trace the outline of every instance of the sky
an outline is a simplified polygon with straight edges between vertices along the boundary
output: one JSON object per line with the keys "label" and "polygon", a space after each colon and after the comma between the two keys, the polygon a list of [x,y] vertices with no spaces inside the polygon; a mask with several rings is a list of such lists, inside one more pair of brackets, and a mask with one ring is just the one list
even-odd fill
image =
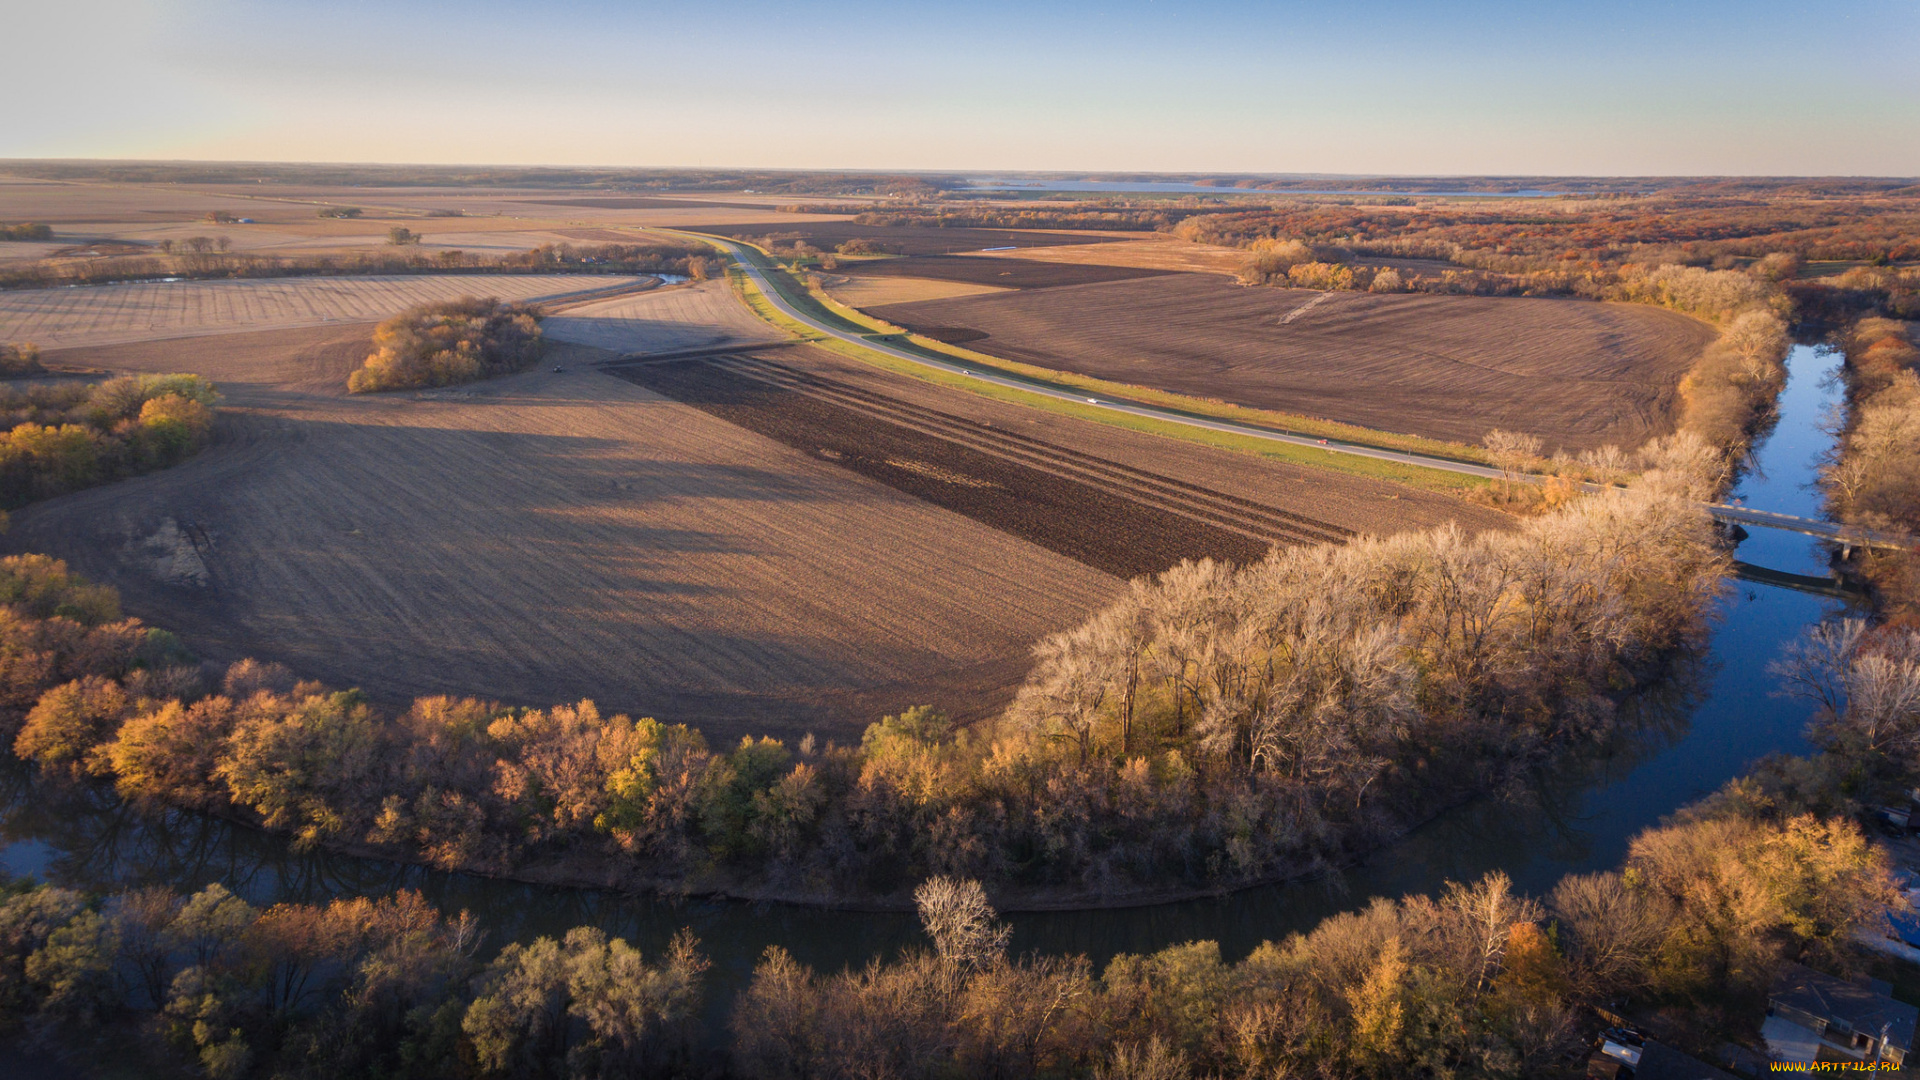
{"label": "sky", "polygon": [[382,0],[0,0],[0,25],[9,31],[7,104],[0,108],[0,157],[1007,171],[1023,170],[1451,175],[1920,175],[1920,3],[1915,0],[1585,2],[1251,3],[1192,0],[893,2]]}

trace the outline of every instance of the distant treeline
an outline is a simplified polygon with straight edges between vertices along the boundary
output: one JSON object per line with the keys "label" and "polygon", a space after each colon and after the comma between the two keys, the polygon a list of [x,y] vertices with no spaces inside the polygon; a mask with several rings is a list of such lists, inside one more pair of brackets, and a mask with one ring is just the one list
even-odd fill
{"label": "distant treeline", "polygon": [[[0,507],[8,508],[172,465],[199,451],[208,441],[219,396],[208,382],[196,375],[147,375],[114,379],[90,385],[76,382],[47,383],[24,388],[0,387]],[[15,371],[37,362],[32,347],[0,347],[0,361]]]}
{"label": "distant treeline", "polygon": [[[1412,290],[1485,295],[1571,296],[1639,300],[1647,275],[1666,269],[1744,273],[1792,303],[1783,310],[1797,320],[1834,324],[1865,313],[1920,317],[1920,270],[1899,270],[1889,265],[1920,259],[1920,202],[1908,194],[1899,199],[1861,200],[1782,198],[1762,201],[1679,196],[1533,206],[1513,201],[1485,207],[1433,204],[1404,208],[1307,202],[1263,210],[1188,217],[1171,230],[1188,240],[1249,248],[1249,277],[1275,283],[1258,253],[1293,244],[1311,256],[1293,262],[1321,267],[1319,288],[1368,288],[1379,274],[1391,275],[1382,291]],[[1859,268],[1839,278],[1797,280],[1811,261],[1850,261],[1889,264],[1882,268]],[[1397,268],[1378,260],[1405,260]]]}
{"label": "distant treeline", "polygon": [[484,255],[455,250],[428,253],[394,247],[339,256],[275,257],[227,252],[219,237],[196,237],[169,243],[167,253],[153,256],[46,260],[0,266],[0,288],[29,288],[167,278],[209,279],[382,274],[535,273],[674,274],[703,281],[719,264],[712,249],[704,245],[666,242],[639,244],[546,244],[524,252]]}
{"label": "distant treeline", "polygon": [[[42,664],[5,670],[0,736],[43,767],[110,777],[128,798],[225,812],[314,844],[364,846],[440,867],[525,875],[567,859],[627,883],[821,900],[893,896],[930,873],[960,873],[1026,893],[1096,899],[1224,887],[1299,873],[1376,845],[1443,803],[1498,783],[1514,769],[1607,734],[1616,722],[1612,700],[1693,642],[1725,568],[1706,518],[1688,502],[1704,484],[1697,445],[1663,444],[1640,488],[1575,502],[1514,532],[1468,537],[1454,530],[1283,551],[1242,570],[1203,561],[1137,584],[1109,611],[1040,645],[1038,666],[1005,720],[962,730],[929,708],[881,719],[853,746],[760,739],[716,749],[686,726],[601,714],[590,701],[535,710],[436,696],[388,717],[359,698],[249,665],[209,685],[198,668],[144,665],[136,651],[145,632],[108,614],[75,623],[27,610],[12,626],[53,650]],[[13,561],[11,594],[57,595],[63,566]]]}
{"label": "distant treeline", "polygon": [[20,223],[8,225],[0,225],[0,241],[50,241],[52,237],[51,227],[44,224]]}
{"label": "distant treeline", "polygon": [[466,297],[418,305],[379,324],[374,333],[375,351],[348,378],[348,389],[354,393],[455,385],[525,370],[538,362],[545,348],[537,309],[524,305],[505,303],[495,298]]}

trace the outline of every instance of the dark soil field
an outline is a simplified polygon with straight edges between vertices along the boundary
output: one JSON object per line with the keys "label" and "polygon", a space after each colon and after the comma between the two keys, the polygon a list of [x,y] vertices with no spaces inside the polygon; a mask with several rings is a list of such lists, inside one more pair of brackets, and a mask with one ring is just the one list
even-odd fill
{"label": "dark soil field", "polygon": [[922,256],[914,257],[840,262],[834,273],[857,276],[910,277],[962,282],[1014,289],[1031,289],[1107,282],[1169,275],[1169,271],[1129,267],[1041,262],[1007,258],[986,259],[966,256]]}
{"label": "dark soil field", "polygon": [[886,245],[892,253],[913,256],[963,253],[993,248],[1081,245],[1122,239],[1089,235],[1010,230],[865,225],[843,220],[814,221],[810,215],[794,215],[786,219],[744,224],[690,225],[685,229],[740,239],[758,240],[769,236],[785,240],[802,239],[817,250],[832,251],[839,244],[859,237]]}
{"label": "dark soil field", "polygon": [[610,370],[644,386],[774,440],[1119,577],[1158,573],[1185,559],[1211,558],[1242,563],[1261,559],[1273,544],[1345,540],[1347,530],[1071,450],[1065,447],[821,379],[767,358],[737,356],[627,365]]}
{"label": "dark soil field", "polygon": [[1585,449],[1611,443],[1629,447],[1672,429],[1679,380],[1714,333],[1698,320],[1649,307],[1568,300],[1334,293],[1242,287],[1215,275],[1185,274],[888,305],[873,309],[876,315],[901,325],[940,328],[984,352],[1037,365],[1248,406],[1316,416],[1391,431],[1476,443],[1495,427],[1538,434],[1550,448]]}

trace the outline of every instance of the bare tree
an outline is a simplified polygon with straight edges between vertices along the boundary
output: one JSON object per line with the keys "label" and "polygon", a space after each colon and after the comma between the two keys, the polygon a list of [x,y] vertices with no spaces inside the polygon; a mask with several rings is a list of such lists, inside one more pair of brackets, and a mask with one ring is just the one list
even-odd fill
{"label": "bare tree", "polygon": [[1012,928],[1000,922],[978,881],[935,877],[926,881],[915,890],[914,896],[923,927],[935,945],[936,952],[943,961],[968,971],[985,968],[1003,959]]}

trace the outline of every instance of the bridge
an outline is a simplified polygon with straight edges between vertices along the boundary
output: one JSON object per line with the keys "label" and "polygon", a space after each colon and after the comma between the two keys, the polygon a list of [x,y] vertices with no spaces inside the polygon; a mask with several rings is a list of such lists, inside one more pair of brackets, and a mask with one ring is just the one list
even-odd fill
{"label": "bridge", "polygon": [[1722,504],[1705,504],[1705,508],[1716,519],[1727,522],[1791,531],[1835,541],[1843,547],[1843,556],[1849,556],[1854,547],[1907,551],[1920,551],[1920,544],[1913,537],[1791,515]]}

